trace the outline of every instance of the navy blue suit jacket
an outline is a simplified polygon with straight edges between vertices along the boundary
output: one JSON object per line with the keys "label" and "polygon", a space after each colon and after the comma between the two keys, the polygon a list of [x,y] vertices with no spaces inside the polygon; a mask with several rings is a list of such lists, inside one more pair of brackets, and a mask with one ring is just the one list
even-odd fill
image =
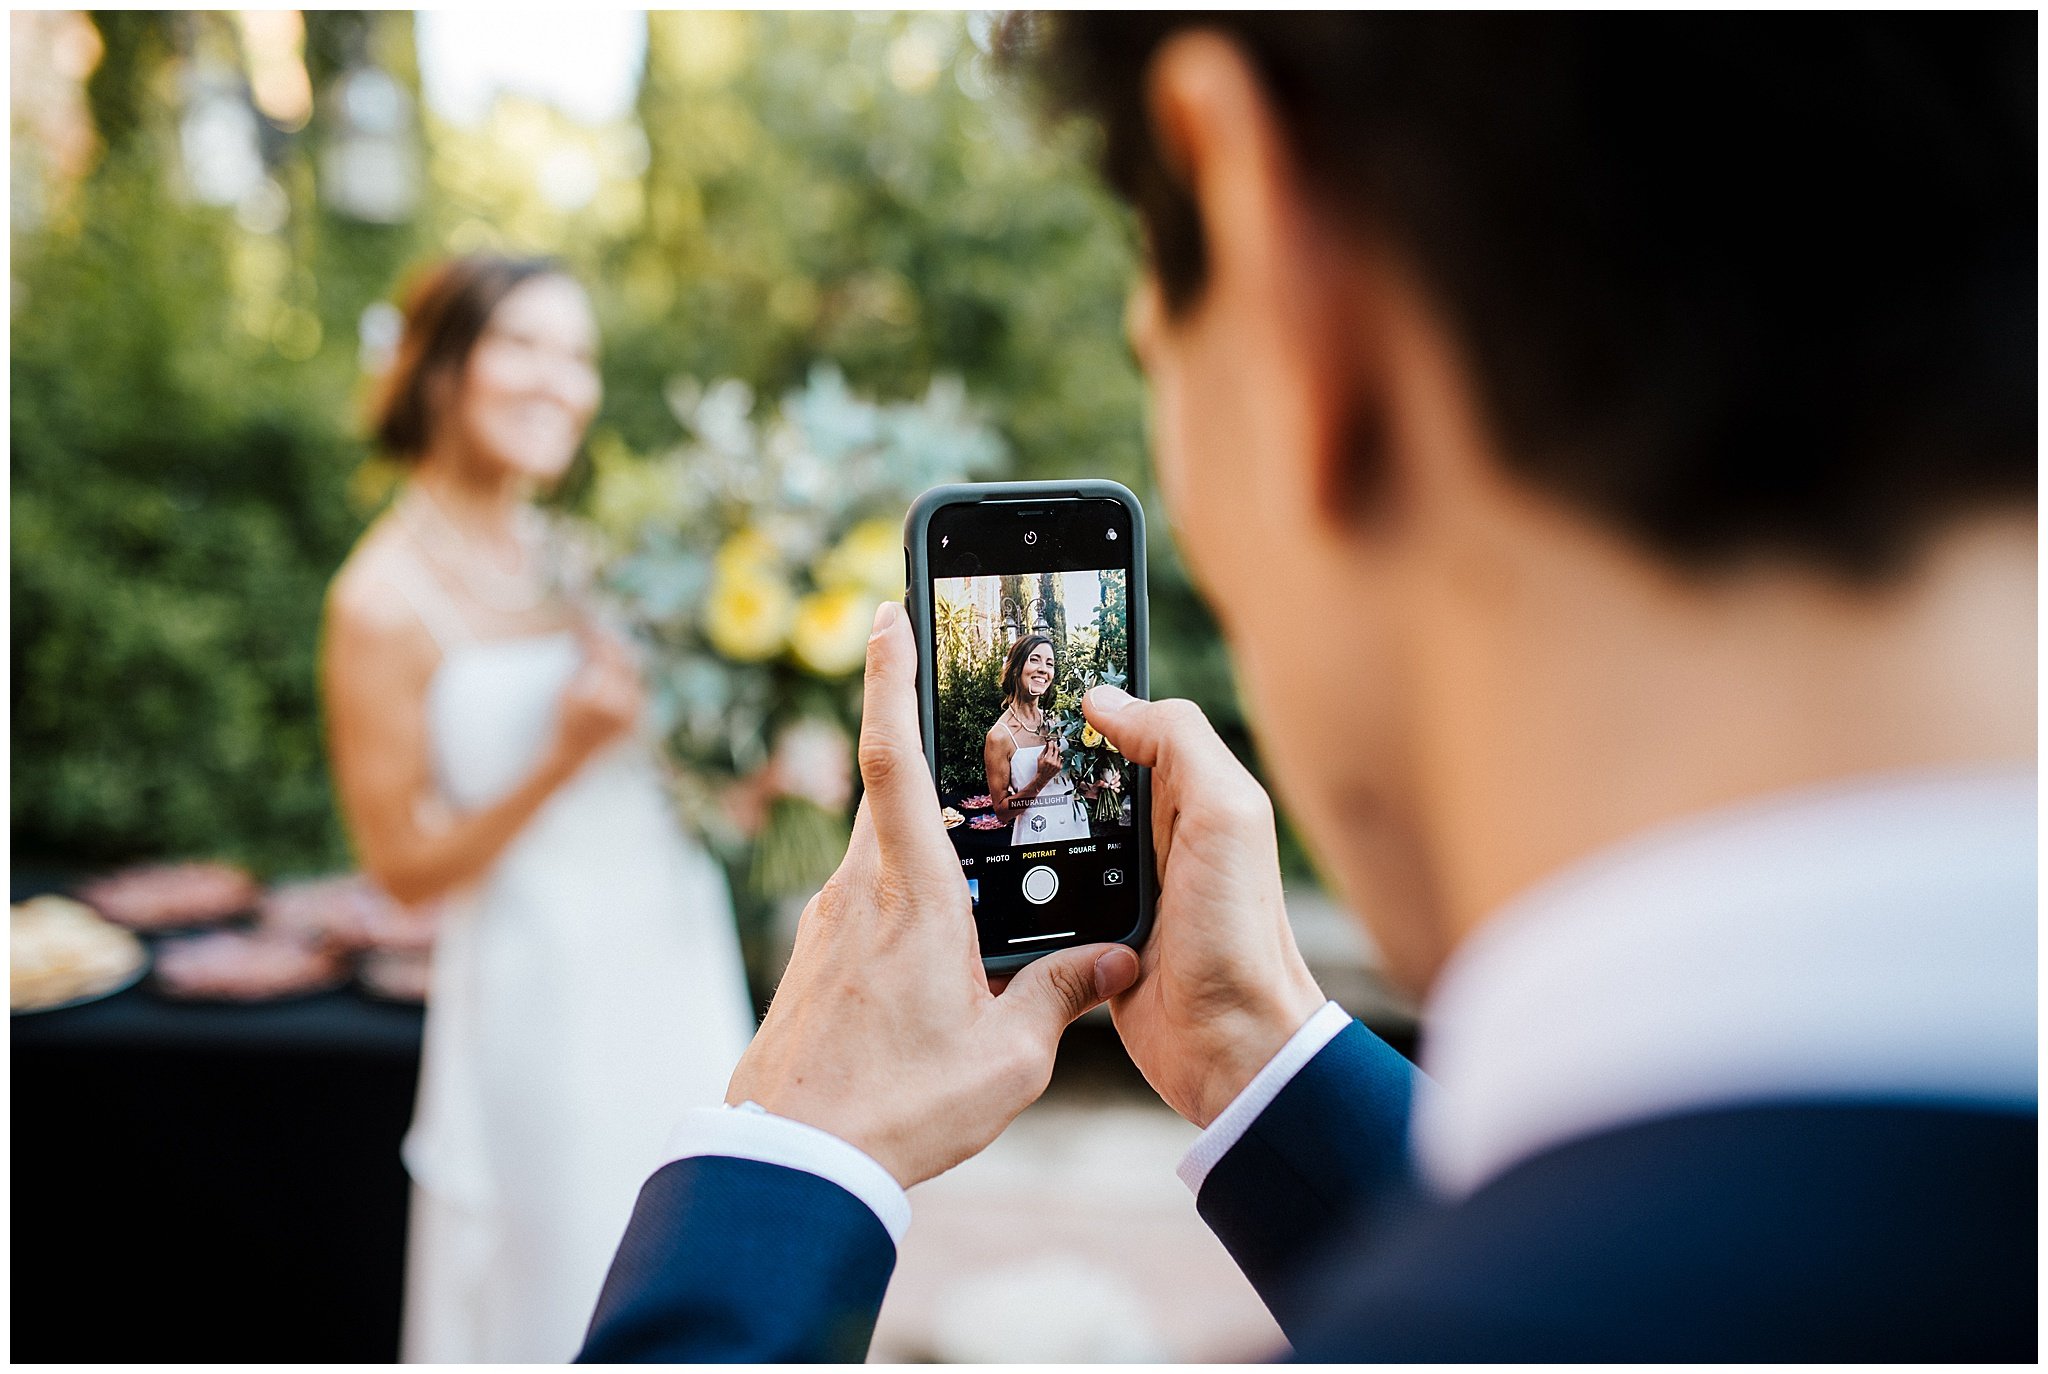
{"label": "navy blue suit jacket", "polygon": [[[1197,1207],[1253,1282],[1302,1360],[2034,1360],[2036,1343],[2036,1117],[1935,1105],[1810,1101],[1675,1115],[1569,1142],[1514,1167],[1455,1205],[1432,1201],[1412,1184],[1405,1147],[1415,1070],[1356,1022],[1335,1038],[1286,1086],[1204,1181]],[[729,1158],[692,1158],[667,1165],[645,1185],[579,1358],[592,1361],[860,1360],[895,1260],[892,1241],[868,1208],[838,1186],[800,1171]]]}

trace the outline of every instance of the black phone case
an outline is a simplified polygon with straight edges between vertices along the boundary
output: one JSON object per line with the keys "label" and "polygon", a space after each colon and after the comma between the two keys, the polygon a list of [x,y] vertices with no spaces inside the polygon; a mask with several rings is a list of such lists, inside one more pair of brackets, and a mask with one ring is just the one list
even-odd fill
{"label": "black phone case", "polygon": [[[925,602],[930,567],[925,553],[929,524],[935,512],[947,505],[1068,498],[1115,500],[1129,509],[1133,537],[1130,574],[1131,680],[1128,689],[1135,697],[1149,697],[1149,591],[1146,567],[1146,531],[1143,509],[1134,493],[1120,483],[1101,478],[1048,482],[1015,482],[941,485],[924,492],[912,505],[905,520],[906,606],[917,641],[920,728],[928,770],[936,783],[935,692],[927,667],[934,658],[929,609]],[[1157,888],[1151,818],[1150,772],[1146,767],[1134,766],[1133,830],[1137,847],[1137,924],[1117,942],[1140,948],[1151,930]],[[1054,949],[983,957],[984,970],[991,974],[1013,972]]]}

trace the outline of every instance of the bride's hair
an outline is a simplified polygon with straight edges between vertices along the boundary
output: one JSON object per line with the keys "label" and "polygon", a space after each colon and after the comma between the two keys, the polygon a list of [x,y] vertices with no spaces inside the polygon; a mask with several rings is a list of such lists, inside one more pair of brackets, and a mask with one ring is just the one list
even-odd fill
{"label": "bride's hair", "polygon": [[479,253],[450,259],[430,266],[414,279],[404,295],[402,332],[394,356],[377,387],[370,416],[373,439],[388,456],[409,462],[418,460],[430,446],[442,410],[453,393],[448,380],[459,377],[496,308],[516,287],[536,277],[567,275],[564,265],[548,257],[514,258]]}
{"label": "bride's hair", "polygon": [[1022,688],[1021,678],[1025,663],[1035,648],[1042,645],[1053,649],[1056,666],[1058,650],[1049,636],[1039,633],[1031,633],[1020,638],[1007,654],[1000,681],[1000,689],[1005,706],[1016,699]]}

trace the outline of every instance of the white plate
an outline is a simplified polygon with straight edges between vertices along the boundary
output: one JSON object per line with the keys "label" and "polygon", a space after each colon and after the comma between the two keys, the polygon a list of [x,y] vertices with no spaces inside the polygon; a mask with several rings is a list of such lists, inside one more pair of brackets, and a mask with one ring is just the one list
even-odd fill
{"label": "white plate", "polygon": [[11,1015],[20,1016],[62,1010],[89,1004],[113,996],[134,986],[144,978],[150,970],[153,961],[146,947],[142,959],[131,971],[114,984],[102,990],[86,994],[63,1001],[44,1005],[11,1008]]}

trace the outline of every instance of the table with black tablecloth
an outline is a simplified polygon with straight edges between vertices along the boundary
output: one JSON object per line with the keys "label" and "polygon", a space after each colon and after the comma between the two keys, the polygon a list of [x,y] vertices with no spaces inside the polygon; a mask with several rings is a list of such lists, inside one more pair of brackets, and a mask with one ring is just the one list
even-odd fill
{"label": "table with black tablecloth", "polygon": [[[375,1001],[353,988],[293,1001],[247,1006],[196,1005],[167,1000],[144,983],[100,1002],[13,1018],[13,1358],[27,1362],[387,1362],[398,1355],[408,1185],[398,1151],[412,1111],[424,1018],[422,1009]],[[1083,1017],[1062,1045],[1051,1091],[1090,1101],[1155,1100],[1100,1009]],[[1319,972],[1330,992],[1407,1053],[1413,1053],[1413,1023],[1370,988],[1353,996],[1327,967]],[[16,878],[14,900],[52,887]],[[1008,829],[974,839],[1007,848]],[[1305,937],[1327,922],[1296,922]]]}
{"label": "table with black tablecloth", "polygon": [[420,1008],[376,1002],[352,989],[260,1006],[173,1004],[144,985],[82,1007],[16,1016],[12,1024],[12,1357],[31,1362],[391,1361],[397,1357],[407,1194],[399,1148],[415,1095],[423,1019]]}

